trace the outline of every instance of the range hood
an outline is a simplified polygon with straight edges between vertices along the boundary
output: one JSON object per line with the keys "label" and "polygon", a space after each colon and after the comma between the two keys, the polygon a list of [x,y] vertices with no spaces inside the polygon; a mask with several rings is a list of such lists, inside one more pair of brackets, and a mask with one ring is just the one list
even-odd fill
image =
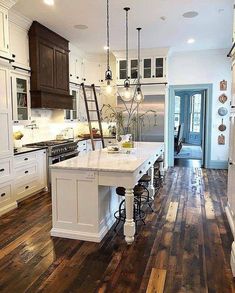
{"label": "range hood", "polygon": [[72,97],[69,93],[69,42],[59,35],[39,23],[34,21],[31,26],[29,32],[29,44],[31,73],[31,108],[66,109],[73,109],[73,104]]}

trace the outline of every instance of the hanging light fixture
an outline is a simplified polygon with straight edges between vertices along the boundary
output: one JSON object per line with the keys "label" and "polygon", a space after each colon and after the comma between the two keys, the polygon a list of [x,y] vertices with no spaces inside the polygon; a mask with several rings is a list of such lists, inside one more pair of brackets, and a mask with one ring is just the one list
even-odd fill
{"label": "hanging light fixture", "polygon": [[132,100],[133,96],[132,97],[132,92],[130,86],[130,80],[128,75],[129,67],[129,55],[128,57],[129,49],[129,45],[128,32],[129,34],[128,28],[129,30],[128,23],[128,14],[130,9],[129,7],[125,7],[124,9],[126,12],[126,78],[124,82],[124,92],[122,96],[122,98],[124,101],[128,101]]}
{"label": "hanging light fixture", "polygon": [[107,82],[106,92],[110,94],[112,91],[111,80],[112,82],[112,72],[110,66],[110,39],[109,22],[109,0],[107,0],[107,42],[106,46],[107,52],[107,69],[105,73],[105,79]]}
{"label": "hanging light fixture", "polygon": [[134,97],[135,101],[138,103],[139,103],[143,102],[144,98],[141,88],[140,77],[141,77],[140,74],[140,59],[141,61],[140,56],[140,33],[142,28],[137,28],[138,36],[138,67],[137,71],[138,69],[137,76],[137,84],[136,93]]}

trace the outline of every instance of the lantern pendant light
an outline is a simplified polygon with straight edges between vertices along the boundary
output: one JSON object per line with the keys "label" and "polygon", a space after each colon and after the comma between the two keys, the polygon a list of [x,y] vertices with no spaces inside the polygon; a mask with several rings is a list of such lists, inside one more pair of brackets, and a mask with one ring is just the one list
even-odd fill
{"label": "lantern pendant light", "polygon": [[110,66],[110,39],[109,22],[109,0],[107,0],[107,47],[106,45],[107,51],[107,69],[105,73],[105,80],[107,81],[107,85],[106,89],[107,93],[111,93],[112,89],[111,85],[112,77],[112,72]]}

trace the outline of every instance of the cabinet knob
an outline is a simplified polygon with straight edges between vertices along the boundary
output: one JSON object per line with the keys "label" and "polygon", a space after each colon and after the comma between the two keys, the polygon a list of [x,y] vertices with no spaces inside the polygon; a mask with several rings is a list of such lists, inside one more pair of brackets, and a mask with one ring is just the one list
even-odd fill
{"label": "cabinet knob", "polygon": [[3,197],[7,194],[5,193],[3,193],[2,192],[1,197]]}
{"label": "cabinet knob", "polygon": [[25,174],[29,173],[29,171],[25,171]]}
{"label": "cabinet knob", "polygon": [[82,79],[85,81],[86,81],[86,78]]}
{"label": "cabinet knob", "polygon": [[1,170],[0,168],[0,172],[4,172],[5,170],[3,167]]}
{"label": "cabinet knob", "polygon": [[26,186],[25,189],[28,189],[29,187],[30,186]]}
{"label": "cabinet knob", "polygon": [[24,158],[24,161],[27,161],[28,159],[29,158]]}
{"label": "cabinet knob", "polygon": [[152,75],[152,78],[155,78],[155,75]]}
{"label": "cabinet knob", "polygon": [[151,163],[152,162],[147,163],[150,165]]}
{"label": "cabinet knob", "polygon": [[79,79],[79,76],[75,77],[78,79]]}
{"label": "cabinet knob", "polygon": [[139,174],[142,174],[142,171],[139,171]]}
{"label": "cabinet knob", "polygon": [[16,55],[14,54],[12,54],[12,58],[16,58]]}

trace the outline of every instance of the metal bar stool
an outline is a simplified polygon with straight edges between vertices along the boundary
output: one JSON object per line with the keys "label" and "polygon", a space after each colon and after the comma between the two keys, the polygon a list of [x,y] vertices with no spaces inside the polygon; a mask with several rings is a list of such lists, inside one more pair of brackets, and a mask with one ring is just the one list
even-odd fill
{"label": "metal bar stool", "polygon": [[163,157],[159,157],[156,161],[154,165],[154,178],[155,184],[154,184],[157,189],[161,189],[159,188],[162,187],[164,178],[164,175],[161,174],[161,163],[162,165],[164,161]]}
{"label": "metal bar stool", "polygon": [[150,176],[146,174],[142,176],[138,182],[138,185],[141,186],[142,186],[147,194],[147,196],[142,195],[141,198],[141,199],[143,198],[146,200],[142,203],[149,205],[148,206],[151,210],[153,213],[154,211],[151,205],[152,205],[153,200],[150,196],[149,190],[148,189],[148,185],[151,181],[151,176]]}
{"label": "metal bar stool", "polygon": [[[145,212],[141,209],[141,201],[140,199],[144,191],[143,187],[141,186],[136,185],[134,188],[134,206],[133,217],[136,227],[138,221],[142,221],[145,225],[145,221],[144,220],[146,216]],[[114,213],[114,217],[116,218],[117,222],[114,228],[115,233],[118,226],[120,222],[125,222],[126,217],[125,200],[125,199],[121,201],[119,205],[119,209]],[[125,197],[125,188],[123,187],[117,187],[116,190],[117,195],[124,197]]]}

